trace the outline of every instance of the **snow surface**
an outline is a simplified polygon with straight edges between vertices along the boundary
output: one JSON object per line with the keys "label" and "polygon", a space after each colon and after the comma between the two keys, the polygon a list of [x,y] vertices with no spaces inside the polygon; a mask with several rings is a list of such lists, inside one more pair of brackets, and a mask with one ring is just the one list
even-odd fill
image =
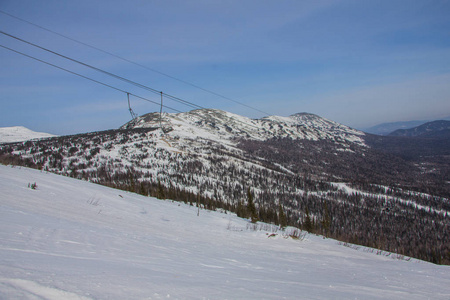
{"label": "snow surface", "polygon": [[[334,240],[308,235],[303,241],[280,237],[268,238],[267,232],[247,230],[247,221],[230,214],[201,210],[197,217],[197,208],[181,203],[159,200],[108,188],[90,183],[36,170],[0,165],[0,299],[398,299],[450,299],[450,267],[435,265],[417,260],[405,261],[343,247]],[[37,189],[33,190],[27,185],[37,183]]]}
{"label": "snow surface", "polygon": [[16,126],[12,127],[0,127],[0,143],[6,143],[26,141],[26,140],[44,138],[52,137],[56,136],[48,133],[35,132],[25,127],[21,126]]}

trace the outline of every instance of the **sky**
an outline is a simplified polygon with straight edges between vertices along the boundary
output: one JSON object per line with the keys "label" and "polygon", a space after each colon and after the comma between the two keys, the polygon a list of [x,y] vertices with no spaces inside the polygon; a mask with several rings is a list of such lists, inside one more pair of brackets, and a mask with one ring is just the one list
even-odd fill
{"label": "sky", "polygon": [[[434,120],[450,116],[450,1],[338,1],[270,1],[266,0],[214,1],[200,0],[178,1],[129,0],[69,1],[0,0],[0,45],[53,64],[97,81],[89,80],[0,47],[0,127],[23,126],[35,131],[63,135],[118,128],[131,119],[126,92],[131,93],[130,100],[133,111],[139,115],[160,110],[159,105],[140,99],[134,95],[159,103],[159,95],[104,74],[10,37],[5,33],[100,69],[203,107],[220,109],[253,118],[274,115],[286,116],[300,112],[309,112],[355,128],[361,129],[385,122],[416,120]],[[163,97],[164,104],[179,111],[189,111],[190,107]],[[175,112],[165,107],[164,112]]]}

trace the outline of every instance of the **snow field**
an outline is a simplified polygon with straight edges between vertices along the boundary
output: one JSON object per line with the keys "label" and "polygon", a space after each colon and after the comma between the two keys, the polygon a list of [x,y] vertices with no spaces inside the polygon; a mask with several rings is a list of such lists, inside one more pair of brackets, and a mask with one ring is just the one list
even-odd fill
{"label": "snow field", "polygon": [[[279,237],[269,238],[266,232],[247,230],[247,221],[230,214],[200,210],[200,217],[195,207],[167,200],[163,201],[31,169],[0,165],[0,299],[397,299],[450,299],[450,268],[417,261],[403,261],[342,247],[334,240],[308,235],[304,241]],[[30,189],[27,184],[36,182],[37,190]]]}
{"label": "snow field", "polygon": [[0,127],[0,143],[7,143],[24,141],[32,139],[36,139],[53,137],[56,135],[49,134],[47,133],[35,132],[29,129],[22,126],[15,126],[11,127]]}

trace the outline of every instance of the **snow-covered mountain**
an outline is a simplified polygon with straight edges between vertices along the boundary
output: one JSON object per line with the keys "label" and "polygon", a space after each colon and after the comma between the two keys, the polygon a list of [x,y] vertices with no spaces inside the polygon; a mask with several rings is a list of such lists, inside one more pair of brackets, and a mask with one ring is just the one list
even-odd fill
{"label": "snow-covered mountain", "polygon": [[26,141],[26,140],[35,139],[54,137],[55,135],[50,134],[46,133],[36,132],[22,126],[14,126],[12,127],[0,127],[0,143],[6,143]]}
{"label": "snow-covered mountain", "polygon": [[273,138],[283,138],[288,137],[293,139],[320,140],[329,139],[333,140],[337,143],[354,143],[360,145],[364,145],[363,137],[364,133],[346,126],[323,118],[313,114],[303,113],[294,114],[288,117],[274,116],[265,117],[260,119],[252,119],[231,113],[215,109],[201,109],[183,113],[171,114],[165,113],[160,117],[160,113],[151,113],[141,116],[134,120],[122,126],[122,129],[139,128],[158,128],[161,124],[171,137],[190,138],[202,138],[229,144],[234,144],[237,139],[241,138],[257,140],[265,140]]}
{"label": "snow-covered mountain", "polygon": [[229,213],[201,210],[198,217],[196,207],[177,202],[159,200],[37,170],[0,165],[0,299],[273,299],[450,299],[450,266],[440,266],[374,249],[341,244],[335,240],[307,234],[303,239],[290,238],[292,227],[282,232],[275,226],[260,223],[254,231],[248,221]]}

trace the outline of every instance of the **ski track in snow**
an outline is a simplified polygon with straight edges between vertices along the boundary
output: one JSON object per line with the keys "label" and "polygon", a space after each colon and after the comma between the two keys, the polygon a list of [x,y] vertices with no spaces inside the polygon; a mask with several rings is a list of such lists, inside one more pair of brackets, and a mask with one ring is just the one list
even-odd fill
{"label": "ski track in snow", "polygon": [[[346,183],[338,183],[336,182],[331,184],[335,186],[340,190],[348,194],[358,194],[364,196],[377,197],[381,197],[386,199],[386,201],[399,202],[411,206],[415,207],[417,209],[423,210],[428,212],[432,212],[440,214],[445,214],[449,211],[435,209],[429,206],[418,204],[410,200],[406,200],[396,196],[382,195],[374,193],[366,192],[349,187]],[[415,193],[420,195],[430,197],[433,196],[428,194],[422,193]]]}
{"label": "ski track in snow", "polygon": [[[246,231],[247,221],[230,214],[200,210],[200,217],[195,207],[167,200],[163,201],[31,169],[0,165],[0,299],[397,299],[450,299],[450,268],[416,260],[407,262],[343,247],[334,240],[308,235],[303,241],[282,238],[278,235],[269,239],[264,231]],[[27,186],[34,182],[38,185],[35,191]]]}

